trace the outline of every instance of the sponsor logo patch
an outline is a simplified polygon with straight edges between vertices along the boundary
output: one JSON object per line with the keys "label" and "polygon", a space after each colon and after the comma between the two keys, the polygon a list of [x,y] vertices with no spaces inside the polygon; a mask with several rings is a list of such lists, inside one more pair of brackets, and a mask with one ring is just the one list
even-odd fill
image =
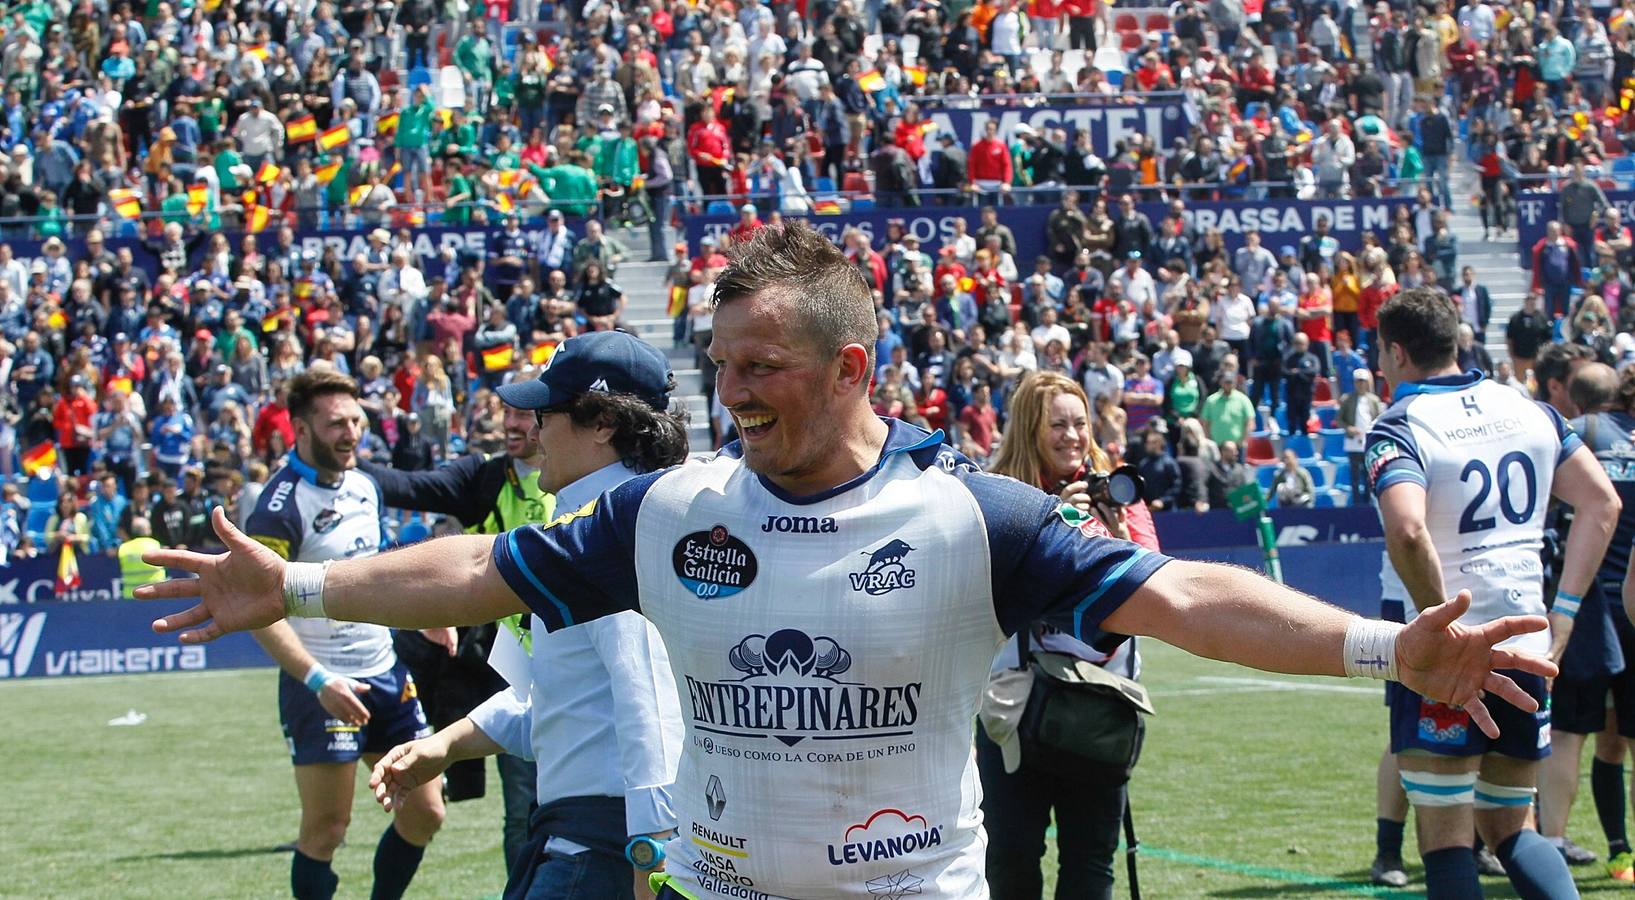
{"label": "sponsor logo patch", "polygon": [[900,539],[893,539],[876,550],[864,552],[870,558],[864,571],[850,574],[851,587],[854,591],[875,595],[882,595],[904,588],[913,588],[916,583],[916,571],[905,565],[904,558],[915,549]]}
{"label": "sponsor logo patch", "polygon": [[864,822],[852,825],[845,830],[841,844],[829,844],[827,848],[828,862],[834,866],[850,865],[892,859],[942,844],[942,825],[929,825],[924,816],[908,814],[895,808],[887,808],[874,812]]}
{"label": "sponsor logo patch", "polygon": [[724,525],[717,524],[707,531],[694,532],[685,536],[675,545],[672,555],[674,570],[682,585],[700,599],[718,599],[732,596],[748,588],[758,574],[758,563],[752,551],[742,540],[731,535]]}

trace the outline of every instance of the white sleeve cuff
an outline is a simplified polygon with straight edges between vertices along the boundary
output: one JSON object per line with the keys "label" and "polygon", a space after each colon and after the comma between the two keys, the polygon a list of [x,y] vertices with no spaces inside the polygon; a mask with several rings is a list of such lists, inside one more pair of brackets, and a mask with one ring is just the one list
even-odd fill
{"label": "white sleeve cuff", "polygon": [[531,705],[529,699],[515,690],[509,688],[496,693],[472,710],[467,717],[486,735],[504,748],[507,753],[529,760],[534,759],[531,743]]}
{"label": "white sleeve cuff", "polygon": [[669,786],[629,788],[624,792],[628,835],[632,836],[657,833],[675,829],[677,825],[677,817],[671,803]]}

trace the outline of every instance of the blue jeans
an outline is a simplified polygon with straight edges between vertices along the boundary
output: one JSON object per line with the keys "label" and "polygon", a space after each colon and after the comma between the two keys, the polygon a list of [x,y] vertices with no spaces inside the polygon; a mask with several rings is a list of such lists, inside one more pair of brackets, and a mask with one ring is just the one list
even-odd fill
{"label": "blue jeans", "polygon": [[547,853],[539,861],[527,895],[528,900],[633,900],[634,870],[625,859],[592,850],[571,856]]}
{"label": "blue jeans", "polygon": [[508,877],[527,841],[528,823],[536,795],[536,766],[534,762],[506,753],[496,755],[496,762],[501,781],[504,810],[503,845]]}
{"label": "blue jeans", "polygon": [[1449,156],[1445,154],[1427,154],[1422,157],[1425,165],[1425,176],[1428,181],[1433,197],[1445,208],[1451,208],[1452,204],[1449,182]]}

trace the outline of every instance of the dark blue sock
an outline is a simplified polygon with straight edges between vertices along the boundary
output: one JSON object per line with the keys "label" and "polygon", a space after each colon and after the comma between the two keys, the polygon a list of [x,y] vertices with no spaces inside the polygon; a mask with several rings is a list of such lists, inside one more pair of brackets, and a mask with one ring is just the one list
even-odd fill
{"label": "dark blue sock", "polygon": [[1483,896],[1472,850],[1467,847],[1450,847],[1422,854],[1427,900],[1482,900]]}
{"label": "dark blue sock", "polygon": [[1509,879],[1523,900],[1561,900],[1580,897],[1565,860],[1559,851],[1535,831],[1525,828],[1499,845],[1494,853],[1504,866]]}
{"label": "dark blue sock", "polygon": [[333,871],[330,862],[314,859],[297,850],[293,854],[291,869],[291,888],[293,896],[299,900],[331,900],[335,893],[339,878]]}
{"label": "dark blue sock", "polygon": [[394,824],[387,827],[378,843],[373,866],[374,882],[371,894],[372,900],[395,900],[402,897],[414,876],[423,857],[425,848],[413,845],[401,836]]}
{"label": "dark blue sock", "polygon": [[1615,856],[1630,849],[1625,822],[1625,790],[1624,769],[1622,763],[1610,763],[1597,758],[1592,761],[1591,783],[1594,802],[1598,817],[1609,845],[1609,855]]}
{"label": "dark blue sock", "polygon": [[1377,830],[1376,835],[1377,855],[1382,858],[1393,860],[1400,859],[1402,850],[1405,823],[1384,818],[1376,818]]}

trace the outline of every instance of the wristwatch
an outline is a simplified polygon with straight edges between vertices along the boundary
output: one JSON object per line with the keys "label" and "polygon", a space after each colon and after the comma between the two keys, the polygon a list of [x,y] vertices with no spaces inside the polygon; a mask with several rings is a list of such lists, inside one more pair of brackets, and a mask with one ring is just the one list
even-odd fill
{"label": "wristwatch", "polygon": [[624,852],[626,859],[636,870],[651,871],[662,865],[665,859],[665,850],[664,843],[646,835],[632,838],[626,846]]}

